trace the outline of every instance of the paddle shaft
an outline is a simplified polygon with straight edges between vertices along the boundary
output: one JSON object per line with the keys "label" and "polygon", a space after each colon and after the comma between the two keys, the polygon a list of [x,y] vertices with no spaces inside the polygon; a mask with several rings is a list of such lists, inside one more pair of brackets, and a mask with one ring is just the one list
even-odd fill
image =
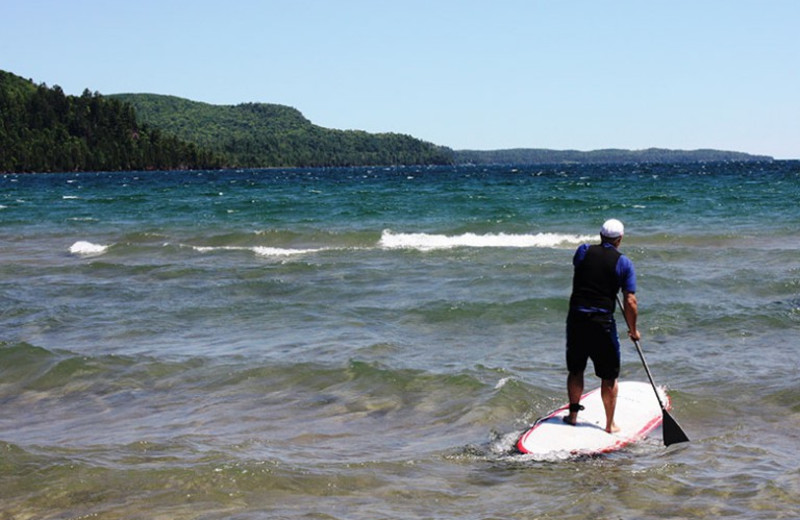
{"label": "paddle shaft", "polygon": [[[688,437],[674,418],[670,415],[661,399],[658,390],[651,373],[638,340],[631,338],[633,341],[646,372],[651,385],[656,395],[657,400],[662,410],[663,424],[662,430],[663,434],[663,440],[666,447],[676,443],[686,442],[690,441]],[[624,305],[617,294],[617,301],[618,301],[630,333],[633,329],[626,315]]]}
{"label": "paddle shaft", "polygon": [[[636,348],[652,387],[655,393],[662,411],[666,411],[665,405],[663,404],[650,370],[644,356],[643,351],[638,340],[631,338]],[[617,300],[630,333],[633,330],[625,313],[624,306],[618,294],[617,296]]]}

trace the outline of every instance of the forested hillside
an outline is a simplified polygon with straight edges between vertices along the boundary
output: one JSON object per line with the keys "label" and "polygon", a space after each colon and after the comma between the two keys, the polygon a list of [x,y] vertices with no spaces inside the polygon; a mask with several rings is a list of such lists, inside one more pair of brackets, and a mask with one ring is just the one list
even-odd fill
{"label": "forested hillside", "polygon": [[223,165],[222,155],[204,150],[195,144],[182,141],[154,127],[139,124],[133,107],[121,101],[107,98],[87,90],[79,97],[65,95],[61,88],[35,84],[8,72],[0,71],[0,172],[103,171],[155,169],[216,168]]}
{"label": "forested hillside", "polygon": [[484,151],[467,150],[455,151],[404,134],[390,133],[371,134],[363,131],[327,129],[313,124],[294,108],[273,104],[248,103],[231,106],[212,105],[170,96],[147,94],[121,94],[105,96],[85,90],[81,96],[67,96],[58,85],[50,88],[0,70],[0,172],[13,172],[219,168],[224,167],[290,167],[454,164],[527,164],[651,162],[656,163],[773,160],[769,157],[714,150],[685,151],[660,149],[632,150],[607,149],[586,152],[571,150],[519,149]]}
{"label": "forested hillside", "polygon": [[371,134],[363,131],[326,129],[313,124],[294,108],[273,104],[248,103],[231,106],[214,105],[192,101],[172,96],[148,94],[118,94],[110,97],[129,103],[135,107],[140,120],[177,136],[225,155],[231,165],[241,167],[288,166],[347,166],[372,165],[448,164],[454,160],[452,150],[419,140],[411,136],[394,133]]}

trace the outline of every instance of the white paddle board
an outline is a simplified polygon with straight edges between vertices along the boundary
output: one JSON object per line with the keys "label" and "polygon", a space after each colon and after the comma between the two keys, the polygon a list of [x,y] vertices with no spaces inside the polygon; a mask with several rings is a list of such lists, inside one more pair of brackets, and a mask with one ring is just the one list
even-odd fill
{"label": "white paddle board", "polygon": [[[631,381],[620,381],[618,385],[618,394],[615,412],[615,423],[621,430],[611,435],[605,431],[606,418],[599,387],[582,396],[580,404],[586,408],[579,412],[577,422],[574,426],[563,422],[563,418],[569,414],[567,404],[539,420],[521,436],[517,443],[517,448],[521,453],[534,455],[546,459],[567,456],[595,455],[616,451],[631,443],[642,439],[662,423],[662,411],[652,386],[648,383]],[[669,409],[669,399],[663,389],[659,388],[659,394],[665,407]]]}

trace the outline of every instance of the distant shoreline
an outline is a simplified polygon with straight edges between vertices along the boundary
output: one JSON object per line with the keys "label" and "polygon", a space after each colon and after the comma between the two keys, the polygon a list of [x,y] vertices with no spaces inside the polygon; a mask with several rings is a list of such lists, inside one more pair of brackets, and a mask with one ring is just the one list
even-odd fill
{"label": "distant shoreline", "polygon": [[676,150],[652,148],[642,150],[604,149],[589,151],[516,148],[512,149],[482,151],[474,150],[462,150],[454,152],[457,164],[521,164],[525,165],[546,164],[606,164],[651,163],[662,164],[708,162],[771,162],[776,160],[772,156],[756,155],[740,152],[708,149],[690,150]]}
{"label": "distant shoreline", "polygon": [[354,169],[367,170],[371,169],[392,170],[409,170],[417,168],[423,168],[432,170],[454,168],[505,167],[513,170],[536,167],[543,168],[593,166],[614,166],[639,165],[643,166],[686,165],[704,165],[702,166],[741,164],[757,164],[800,163],[800,159],[772,159],[763,161],[755,160],[685,161],[661,162],[632,161],[622,162],[589,162],[513,163],[465,163],[445,165],[372,165],[350,166],[275,166],[257,167],[185,168],[157,169],[105,170],[36,171],[18,172],[8,171],[0,172],[0,178],[9,176],[50,174],[57,175],[87,173],[129,174],[146,173],[215,172],[276,172],[296,170],[341,170]]}
{"label": "distant shoreline", "polygon": [[119,94],[106,96],[86,90],[81,96],[68,96],[57,86],[51,88],[0,70],[0,105],[4,106],[4,132],[0,133],[0,172],[140,171],[203,170],[282,168],[306,168],[485,165],[652,164],[750,162],[773,162],[773,157],[740,152],[709,149],[679,150],[652,148],[641,150],[605,149],[589,151],[522,148],[491,150],[456,150],[403,134],[329,129],[315,125],[294,108],[276,104],[246,103],[234,106],[216,106],[171,96],[148,94]]}

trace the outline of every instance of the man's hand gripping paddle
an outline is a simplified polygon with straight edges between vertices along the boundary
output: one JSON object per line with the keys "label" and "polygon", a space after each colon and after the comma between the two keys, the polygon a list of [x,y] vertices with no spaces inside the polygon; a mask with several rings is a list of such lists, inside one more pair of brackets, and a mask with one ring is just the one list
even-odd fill
{"label": "man's hand gripping paddle", "polygon": [[[689,442],[689,438],[682,429],[674,418],[669,414],[662,401],[646,361],[641,347],[638,340],[631,338],[636,348],[657,398],[662,411],[662,420],[663,441],[665,446],[678,443]],[[632,330],[630,325],[627,321],[627,317],[624,312],[624,305],[617,294],[617,299],[623,314],[625,320],[630,332]]]}

